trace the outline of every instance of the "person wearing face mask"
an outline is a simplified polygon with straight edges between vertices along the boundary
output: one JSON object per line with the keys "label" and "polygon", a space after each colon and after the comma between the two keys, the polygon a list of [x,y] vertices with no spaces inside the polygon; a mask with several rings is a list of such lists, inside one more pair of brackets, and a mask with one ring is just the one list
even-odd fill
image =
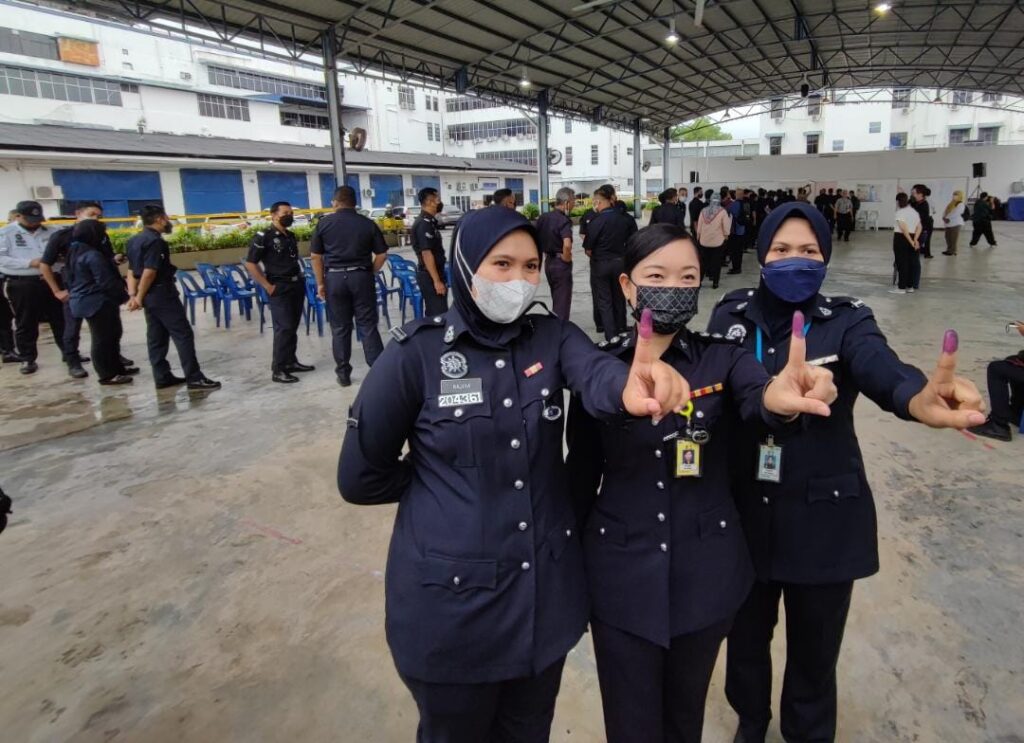
{"label": "person wearing face mask", "polygon": [[424,187],[418,193],[418,200],[422,208],[411,229],[411,240],[413,249],[418,259],[417,282],[423,298],[425,314],[435,316],[444,313],[448,307],[448,288],[446,284],[445,259],[440,227],[435,216],[440,210],[441,201],[438,191],[431,187]]}
{"label": "person wearing face mask", "polygon": [[[700,273],[697,249],[685,231],[667,224],[644,228],[629,241],[620,285],[642,334],[644,309],[652,316],[650,344],[655,354],[689,380],[693,399],[681,415],[669,415],[654,427],[640,418],[602,424],[585,412],[586,397],[574,397],[569,413],[567,466],[583,534],[585,566],[592,606],[591,623],[608,743],[639,741],[695,743],[701,740],[706,694],[719,649],[753,581],[753,570],[730,490],[729,460],[738,421],[781,430],[799,414],[827,416],[836,392],[829,370],[805,364],[800,344],[793,344],[788,364],[773,381],[754,356],[731,341],[689,331],[687,324],[697,312]],[[632,335],[620,342],[602,344],[614,355],[629,364],[637,346]]]}
{"label": "person wearing face mask", "polygon": [[[810,418],[795,430],[773,433],[760,426],[743,427],[736,441],[734,469],[735,496],[756,573],[755,585],[738,613],[728,638],[726,694],[740,721],[735,741],[763,742],[771,716],[771,645],[780,599],[786,602],[786,663],[781,706],[781,731],[787,741],[834,741],[837,715],[836,667],[855,580],[872,575],[879,570],[875,508],[853,422],[854,405],[861,391],[887,412],[937,428],[964,428],[984,422],[982,398],[974,384],[955,375],[957,342],[956,331],[947,331],[938,365],[930,377],[900,360],[889,346],[870,309],[858,299],[820,295],[832,249],[831,233],[825,217],[811,205],[795,202],[776,207],[758,232],[758,256],[762,267],[760,286],[728,293],[714,310],[707,330],[740,341],[773,375],[780,372],[793,340],[804,335],[809,363],[834,371],[839,397],[831,404],[832,416]],[[790,323],[796,309],[807,318],[802,329]]]}
{"label": "person wearing face mask", "polygon": [[[286,202],[276,202],[270,206],[271,226],[255,233],[251,241],[245,263],[246,268],[252,279],[261,285],[268,294],[273,327],[272,381],[279,383],[294,383],[300,381],[295,372],[309,372],[314,370],[314,366],[300,363],[296,357],[298,328],[301,320],[305,298],[305,280],[299,262],[298,241],[289,229],[294,222],[292,206]],[[376,310],[374,297],[374,320]],[[376,333],[376,321],[373,328]]]}
{"label": "person wearing face mask", "polygon": [[420,319],[399,330],[367,376],[351,409],[338,464],[338,488],[344,500],[359,505],[398,503],[385,577],[386,635],[396,667],[418,706],[420,743],[473,743],[502,740],[530,743],[547,742],[565,656],[583,634],[589,613],[581,549],[563,456],[564,390],[582,393],[588,413],[599,419],[672,414],[690,397],[684,378],[640,345],[631,367],[598,349],[578,327],[548,314],[527,314],[540,281],[541,256],[534,228],[517,211],[491,207],[466,214],[451,256],[453,308],[443,317]]}
{"label": "person wearing face mask", "polygon": [[702,276],[708,276],[712,282],[712,288],[717,289],[719,285],[725,246],[731,232],[732,220],[726,209],[721,205],[721,197],[716,193],[710,192],[708,205],[701,211],[695,227],[695,234],[700,247]]}
{"label": "person wearing face mask", "polygon": [[91,355],[100,385],[120,385],[133,383],[133,378],[121,359],[120,344],[123,331],[120,316],[120,306],[129,299],[124,282],[111,255],[105,251],[108,239],[105,225],[96,219],[82,219],[71,229],[71,241],[64,268],[64,277],[70,293],[68,303],[72,317],[88,321],[91,337]]}
{"label": "person wearing face mask", "polygon": [[[196,356],[193,330],[188,320],[175,283],[176,268],[171,263],[169,247],[163,236],[172,232],[173,224],[161,205],[151,204],[142,207],[139,214],[143,224],[143,230],[128,240],[126,248],[130,270],[134,278],[135,295],[129,298],[127,306],[130,312],[144,309],[147,327],[147,346],[156,388],[161,389],[186,384],[189,390],[208,391],[219,389],[222,384],[206,377],[201,370]],[[173,340],[186,377],[174,376],[166,357],[171,339]]]}

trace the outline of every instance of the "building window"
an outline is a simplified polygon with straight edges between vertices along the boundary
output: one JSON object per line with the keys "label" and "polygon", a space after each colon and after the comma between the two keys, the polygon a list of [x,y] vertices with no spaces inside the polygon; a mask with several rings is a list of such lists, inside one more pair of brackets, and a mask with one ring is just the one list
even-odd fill
{"label": "building window", "polygon": [[782,136],[771,136],[769,139],[769,154],[773,156],[781,155],[782,143]]}
{"label": "building window", "polygon": [[428,141],[441,141],[441,136],[440,125],[435,123],[426,123],[427,129]]}
{"label": "building window", "polygon": [[978,126],[978,142],[985,144],[994,144],[998,143],[998,136],[1000,127],[996,126]]}
{"label": "building window", "polygon": [[627,157],[632,158],[634,154],[634,149],[631,147],[627,147],[626,152]]}
{"label": "building window", "polygon": [[590,131],[593,132],[597,132],[598,130],[598,124],[594,123],[591,123],[590,127]]}
{"label": "building window", "polygon": [[847,101],[847,93],[840,93],[838,94],[834,94],[834,105],[845,105]]}
{"label": "building window", "polygon": [[103,105],[122,106],[120,83],[116,81],[72,75],[39,71],[10,66],[0,65],[0,94],[4,94],[76,102],[93,103]]}
{"label": "building window", "polygon": [[599,165],[599,145],[591,145],[591,165]]}
{"label": "building window", "polygon": [[783,98],[772,98],[770,101],[770,114],[773,119],[782,119],[784,115],[785,106]]}
{"label": "building window", "polygon": [[458,96],[460,97],[446,99],[445,103],[447,112],[454,112],[485,109],[500,107],[502,104],[493,101],[467,96]]}
{"label": "building window", "polygon": [[953,105],[970,105],[973,101],[973,93],[969,91],[957,90],[953,92]]}
{"label": "building window", "polygon": [[415,99],[415,92],[414,88],[407,86],[398,86],[398,93],[399,105],[401,109],[413,111],[416,110]]}
{"label": "building window", "polygon": [[250,121],[248,100],[207,94],[197,94],[200,116],[245,121]]}
{"label": "building window", "polygon": [[441,140],[441,129],[440,124],[436,123],[434,125],[434,137],[435,141],[440,142]]}
{"label": "building window", "polygon": [[613,164],[616,165],[618,164],[618,145],[613,145]]}
{"label": "building window", "polygon": [[572,133],[573,123],[571,119],[566,119],[564,125],[564,130],[566,134]]}
{"label": "building window", "polygon": [[912,89],[910,88],[894,88],[892,94],[892,109],[908,109],[910,104]]}
{"label": "building window", "polygon": [[439,111],[439,100],[438,96],[426,96],[427,109],[434,111]]}
{"label": "building window", "polygon": [[810,95],[807,100],[807,107],[808,115],[812,117],[819,117],[821,114],[821,95]]}
{"label": "building window", "polygon": [[819,146],[820,134],[806,134],[806,154],[817,154],[819,151]]}
{"label": "building window", "polygon": [[869,122],[869,133],[881,133],[881,122],[879,121],[877,122]]}
{"label": "building window", "polygon": [[282,109],[280,111],[280,118],[282,126],[288,126],[314,129],[325,130],[329,130],[330,127],[329,118],[326,114],[312,113]]}
{"label": "building window", "polygon": [[126,83],[122,82],[119,87],[122,93],[126,93],[139,94],[139,85],[134,83]]}
{"label": "building window", "polygon": [[59,56],[56,38],[41,34],[8,28],[0,28],[0,52],[53,60],[58,60]]}
{"label": "building window", "polygon": [[526,149],[522,150],[501,151],[489,152],[478,152],[476,156],[482,159],[506,161],[529,166],[536,167],[538,163],[538,153],[537,149]]}
{"label": "building window", "polygon": [[997,102],[1001,102],[1003,99],[1003,95],[1000,93],[986,92],[982,94],[982,102],[986,102],[990,103]]}
{"label": "building window", "polygon": [[961,127],[959,128],[953,128],[949,129],[949,146],[958,146],[964,144],[970,140],[971,128],[969,127]]}
{"label": "building window", "polygon": [[845,143],[843,139],[835,139],[832,143],[832,152],[844,152]]}
{"label": "building window", "polygon": [[573,164],[573,146],[565,146],[565,156],[564,160],[567,167],[571,167]]}
{"label": "building window", "polygon": [[322,100],[326,99],[326,88],[321,85],[293,80],[285,78],[216,66],[208,66],[208,75],[210,84],[238,89],[264,93],[288,95]]}
{"label": "building window", "polygon": [[433,141],[433,132],[434,132],[432,123],[426,123],[427,131],[428,141]]}
{"label": "building window", "polygon": [[454,141],[464,141],[469,140],[480,141],[502,137],[519,136],[536,137],[536,129],[530,120],[524,118],[520,119],[509,119],[451,125],[447,127],[447,137]]}
{"label": "building window", "polygon": [[890,141],[889,148],[894,150],[897,149],[906,149],[907,145],[907,132],[890,132]]}
{"label": "building window", "polygon": [[628,178],[627,181],[627,186],[633,186],[634,184],[634,179],[632,178]]}

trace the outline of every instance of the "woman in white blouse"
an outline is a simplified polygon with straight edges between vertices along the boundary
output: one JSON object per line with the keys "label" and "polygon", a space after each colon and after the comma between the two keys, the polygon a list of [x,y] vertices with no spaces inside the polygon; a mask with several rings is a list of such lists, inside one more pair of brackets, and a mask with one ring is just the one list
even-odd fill
{"label": "woman in white blouse", "polygon": [[963,208],[964,196],[962,191],[958,190],[953,192],[952,199],[945,209],[943,216],[943,222],[945,226],[945,239],[947,248],[942,255],[953,256],[957,255],[959,233],[964,223]]}
{"label": "woman in white blouse", "polygon": [[909,205],[909,199],[906,193],[899,193],[896,197],[898,208],[895,214],[893,246],[897,278],[897,287],[889,292],[895,294],[905,294],[914,291],[912,280],[912,269],[914,253],[920,250],[919,238],[922,230],[921,220],[917,211]]}

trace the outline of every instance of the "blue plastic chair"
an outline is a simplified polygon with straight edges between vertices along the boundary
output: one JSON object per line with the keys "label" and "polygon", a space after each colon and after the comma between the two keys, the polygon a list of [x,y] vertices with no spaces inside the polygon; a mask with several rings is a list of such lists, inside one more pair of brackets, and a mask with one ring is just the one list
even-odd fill
{"label": "blue plastic chair", "polygon": [[195,326],[195,307],[197,298],[202,298],[204,302],[204,312],[206,299],[210,297],[213,301],[216,320],[218,327],[220,322],[220,297],[217,290],[210,290],[200,286],[198,282],[187,272],[183,270],[177,270],[176,276],[182,291],[183,303],[187,305],[192,326]]}
{"label": "blue plastic chair", "polygon": [[232,272],[222,272],[218,271],[214,275],[220,286],[220,297],[223,303],[225,328],[230,329],[232,302],[237,301],[239,305],[239,313],[244,314],[247,321],[251,321],[251,313],[253,300],[255,296],[255,291],[237,285]]}
{"label": "blue plastic chair", "polygon": [[[216,278],[218,271],[213,264],[200,262],[196,264],[195,269],[202,281],[203,287],[210,297],[218,296],[217,303],[221,294],[221,290],[219,282]],[[204,296],[204,313],[206,310],[206,302]]]}
{"label": "blue plastic chair", "polygon": [[406,311],[408,306],[411,305],[414,318],[418,319],[423,317],[423,302],[421,293],[414,273],[402,272],[399,274],[401,290],[400,299],[400,308],[402,315],[402,319],[403,325],[406,321]]}
{"label": "blue plastic chair", "polygon": [[255,290],[255,283],[243,264],[225,264],[219,267],[222,273],[230,273],[236,280],[236,284],[246,289]]}
{"label": "blue plastic chair", "polygon": [[392,294],[398,294],[400,303],[401,303],[401,287],[397,288],[389,288],[381,273],[377,273],[375,279],[377,291],[377,303],[389,329],[392,327],[388,309],[388,303],[389,299]]}
{"label": "blue plastic chair", "polygon": [[310,334],[311,319],[315,316],[318,333],[320,337],[324,337],[324,324],[327,311],[327,302],[318,296],[316,281],[307,276],[305,281],[306,299],[306,303],[304,314],[307,335]]}
{"label": "blue plastic chair", "polygon": [[270,296],[262,286],[254,283],[254,288],[256,304],[259,314],[260,334],[263,334],[266,322],[265,309],[269,302]]}
{"label": "blue plastic chair", "polygon": [[1024,435],[1024,412],[1022,412],[1021,421],[1020,419],[1019,428],[1019,432]]}

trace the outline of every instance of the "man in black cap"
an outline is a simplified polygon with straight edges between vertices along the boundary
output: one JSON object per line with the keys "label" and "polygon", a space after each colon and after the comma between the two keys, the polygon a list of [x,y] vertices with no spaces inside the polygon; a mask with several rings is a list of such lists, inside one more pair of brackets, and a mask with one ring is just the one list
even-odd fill
{"label": "man in black cap", "polygon": [[289,229],[294,221],[292,206],[287,202],[279,201],[270,206],[271,226],[258,232],[253,236],[245,262],[246,267],[253,280],[260,284],[268,294],[273,327],[272,381],[280,383],[294,383],[300,381],[292,372],[307,372],[315,370],[312,365],[301,364],[297,359],[297,331],[301,320],[305,296],[305,280],[299,263],[298,242]]}
{"label": "man in black cap", "polygon": [[[172,232],[173,224],[161,205],[152,204],[142,207],[140,214],[144,229],[128,241],[127,251],[130,268],[136,282],[136,294],[130,298],[127,306],[131,312],[144,308],[147,326],[147,344],[156,387],[160,389],[186,384],[190,391],[211,391],[221,388],[221,383],[207,378],[202,372],[195,353],[194,336],[175,284],[176,268],[171,264],[169,247],[162,235]],[[166,358],[170,340],[174,341],[185,376],[184,378],[174,375]]]}
{"label": "man in black cap", "polygon": [[430,316],[440,316],[448,310],[447,285],[445,275],[445,256],[439,227],[436,218],[441,202],[438,191],[430,186],[419,190],[418,199],[421,206],[421,210],[412,227],[411,234],[412,247],[418,258],[417,280],[423,300],[425,313]]}
{"label": "man in black cap", "polygon": [[351,340],[353,321],[362,337],[364,356],[368,366],[372,366],[383,350],[383,343],[379,331],[375,275],[386,261],[387,246],[381,231],[375,222],[357,212],[355,189],[342,185],[334,192],[333,201],[335,212],[321,217],[311,238],[311,257],[319,296],[327,301],[332,331],[332,346],[338,383],[343,387],[351,386]]}
{"label": "man in black cap", "polygon": [[15,221],[0,230],[0,272],[4,277],[16,324],[15,337],[18,355],[22,362],[20,371],[23,375],[37,372],[37,345],[40,321],[48,321],[55,344],[63,353],[64,315],[60,300],[56,299],[42,278],[39,265],[52,231],[43,224],[45,218],[40,203],[33,201],[22,201],[17,204]]}

